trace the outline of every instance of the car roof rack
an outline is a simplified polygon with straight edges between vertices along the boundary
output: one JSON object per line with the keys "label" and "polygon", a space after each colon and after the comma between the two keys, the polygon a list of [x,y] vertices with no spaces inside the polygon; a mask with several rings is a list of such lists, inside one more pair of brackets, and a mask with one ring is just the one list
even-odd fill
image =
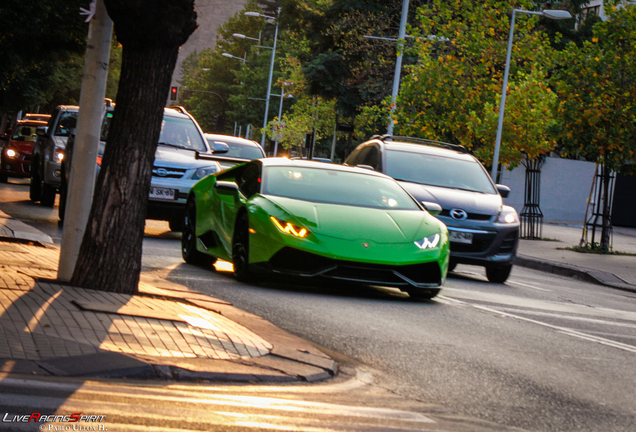
{"label": "car roof rack", "polygon": [[408,143],[422,144],[436,146],[445,148],[457,151],[464,153],[469,153],[468,149],[462,145],[449,143],[438,141],[414,137],[400,136],[395,136],[386,134],[384,135],[375,135],[370,138],[373,139],[377,139],[383,141],[400,141]]}

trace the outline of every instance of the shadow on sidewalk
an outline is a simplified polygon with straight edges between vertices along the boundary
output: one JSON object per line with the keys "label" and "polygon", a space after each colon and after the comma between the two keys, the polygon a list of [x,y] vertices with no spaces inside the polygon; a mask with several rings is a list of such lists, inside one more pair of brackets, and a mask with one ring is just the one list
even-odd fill
{"label": "shadow on sidewalk", "polygon": [[[0,414],[0,430],[36,430],[47,422],[53,427],[79,426],[90,424],[97,427],[98,423],[85,423],[79,420],[70,423],[64,422],[64,417],[80,412],[71,400],[75,392],[83,386],[86,380],[104,377],[133,375],[137,378],[143,378],[144,371],[156,378],[152,366],[125,354],[100,349],[101,344],[109,342],[108,319],[94,314],[92,318],[82,318],[86,313],[79,310],[69,300],[68,293],[69,287],[40,281],[31,281],[17,273],[9,276],[5,266],[3,277],[14,277],[15,286],[0,288],[0,374],[0,404],[3,410]],[[79,379],[60,381],[43,380],[31,381],[37,377],[74,377]],[[24,415],[33,423],[33,428],[25,429]],[[97,411],[79,415],[100,415]],[[47,416],[55,414],[59,416],[48,420]],[[68,409],[63,409],[66,404],[70,405]]]}

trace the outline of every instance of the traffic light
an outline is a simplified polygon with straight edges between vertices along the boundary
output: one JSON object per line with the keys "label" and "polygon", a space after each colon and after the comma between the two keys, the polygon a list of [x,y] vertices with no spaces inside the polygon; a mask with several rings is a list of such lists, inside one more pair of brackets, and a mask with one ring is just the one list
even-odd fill
{"label": "traffic light", "polygon": [[169,96],[170,101],[177,101],[178,99],[178,87],[176,86],[172,86],[170,90],[170,98]]}

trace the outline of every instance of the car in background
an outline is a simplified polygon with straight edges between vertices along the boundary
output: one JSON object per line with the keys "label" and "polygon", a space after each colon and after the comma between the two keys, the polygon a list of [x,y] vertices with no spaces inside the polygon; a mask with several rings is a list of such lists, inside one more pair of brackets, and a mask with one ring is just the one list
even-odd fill
{"label": "car in background", "polygon": [[504,283],[510,274],[518,245],[519,233],[519,218],[514,208],[504,205],[502,197],[508,196],[510,189],[503,185],[495,185],[483,165],[462,146],[435,141],[386,135],[373,137],[368,141],[361,144],[345,159],[345,165],[362,167],[384,173],[398,181],[404,188],[420,202],[432,202],[440,205],[443,209],[436,217],[448,226],[451,249],[450,271],[458,263],[472,264],[485,267],[488,280],[497,283]]}
{"label": "car in background", "polygon": [[[223,169],[229,168],[239,163],[267,157],[260,144],[254,141],[239,137],[217,134],[204,134],[209,146],[214,149],[224,145],[228,145],[228,151],[224,153],[223,157],[217,159]],[[233,158],[233,160],[228,158]]]}
{"label": "car in background", "polygon": [[0,155],[0,182],[7,182],[8,177],[26,178],[30,177],[33,146],[37,136],[36,131],[38,127],[45,127],[47,123],[43,121],[30,120],[18,120],[12,133],[6,137],[6,142],[2,147]]}
{"label": "car in background", "polygon": [[23,120],[34,120],[47,122],[50,120],[51,116],[50,114],[32,113],[28,113],[24,116]]}
{"label": "car in background", "polygon": [[61,163],[65,146],[69,136],[75,131],[79,107],[74,105],[59,105],[54,110],[46,126],[36,130],[37,138],[33,148],[29,195],[32,202],[39,202],[44,206],[53,207],[57,191],[61,183]]}
{"label": "car in background", "polygon": [[188,197],[182,241],[182,257],[190,264],[208,264],[220,259],[232,262],[236,278],[241,281],[251,280],[259,272],[293,276],[304,279],[327,279],[396,287],[409,293],[410,297],[430,299],[438,294],[446,277],[449,255],[448,232],[444,224],[429,214],[424,207],[391,178],[368,170],[310,161],[292,160],[284,158],[265,158],[239,165],[201,180],[194,185]]}
{"label": "car in background", "polygon": [[[331,159],[327,158],[319,157],[312,157],[311,160],[327,163],[332,163]],[[293,157],[292,159],[296,160],[300,159],[304,160],[308,160],[306,156],[303,157]]]}
{"label": "car in background", "polygon": [[[208,145],[200,128],[195,119],[182,107],[165,108],[160,135],[153,165],[146,219],[167,220],[172,231],[180,231],[182,226],[186,201],[191,187],[200,179],[210,174],[218,172],[222,169],[218,162],[204,159],[199,155],[212,156],[213,152]],[[60,202],[59,215],[61,221],[64,217],[73,158],[74,135],[69,140],[65,150],[62,165],[63,178],[60,190]],[[103,121],[97,159],[98,171],[104,152],[109,129],[114,113],[106,110]],[[228,151],[227,146],[218,145],[216,151],[217,155]]]}

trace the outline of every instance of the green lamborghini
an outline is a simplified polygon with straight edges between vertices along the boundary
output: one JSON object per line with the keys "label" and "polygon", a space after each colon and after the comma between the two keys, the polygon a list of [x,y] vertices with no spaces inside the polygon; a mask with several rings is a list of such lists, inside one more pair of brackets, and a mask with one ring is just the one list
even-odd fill
{"label": "green lamborghini", "polygon": [[416,298],[431,298],[438,294],[446,278],[449,256],[449,241],[446,226],[434,217],[392,178],[368,169],[281,158],[268,158],[252,161],[203,178],[192,187],[187,202],[182,241],[182,256],[186,262],[194,264],[212,264],[219,258],[233,263],[235,277],[241,281],[253,280],[258,273],[266,272],[305,278],[336,279],[366,284],[396,287]]}

